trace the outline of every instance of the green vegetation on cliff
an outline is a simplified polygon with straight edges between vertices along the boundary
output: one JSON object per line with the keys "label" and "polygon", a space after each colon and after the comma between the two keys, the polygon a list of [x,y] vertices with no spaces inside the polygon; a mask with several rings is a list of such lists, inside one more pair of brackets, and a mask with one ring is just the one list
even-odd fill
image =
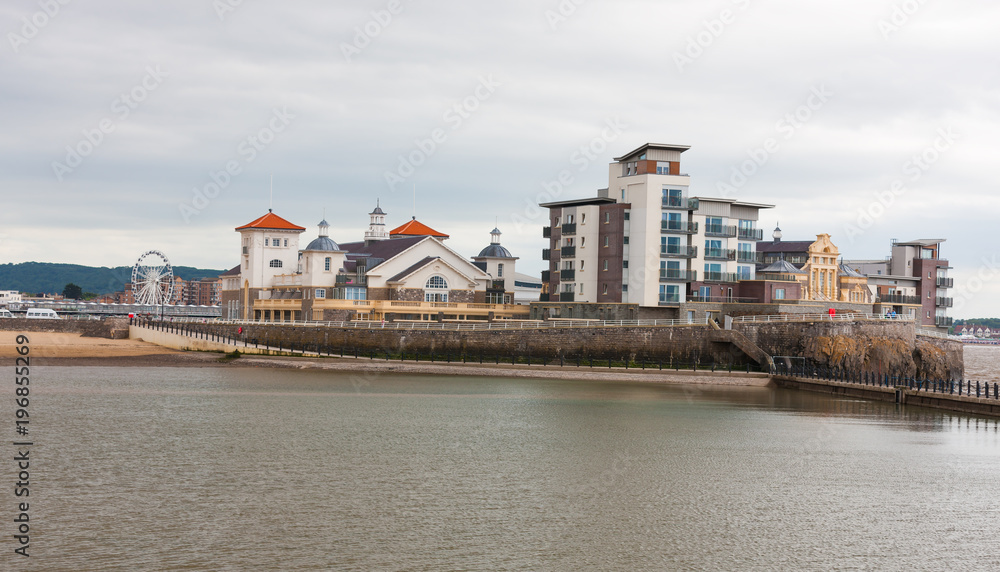
{"label": "green vegetation on cliff", "polygon": [[[77,285],[85,292],[100,294],[108,294],[123,290],[125,284],[131,281],[132,267],[94,267],[72,264],[28,262],[15,264],[0,264],[0,290],[14,290],[31,294],[44,293],[53,294],[62,293],[67,284],[71,283]],[[196,280],[206,277],[216,277],[225,270],[201,269],[184,266],[173,266],[174,275],[187,280]]]}

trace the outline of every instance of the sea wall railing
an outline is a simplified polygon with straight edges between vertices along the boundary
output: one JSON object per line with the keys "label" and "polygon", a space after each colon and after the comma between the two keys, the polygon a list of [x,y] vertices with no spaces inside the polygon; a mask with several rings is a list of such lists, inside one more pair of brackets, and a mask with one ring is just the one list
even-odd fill
{"label": "sea wall railing", "polygon": [[904,387],[908,389],[935,394],[944,394],[1000,400],[1000,383],[987,381],[930,379],[913,377],[890,372],[858,371],[820,365],[798,357],[775,356],[774,375],[782,375],[797,378],[829,381],[855,385],[888,388]]}
{"label": "sea wall railing", "polygon": [[464,331],[513,330],[529,330],[573,328],[640,327],[703,326],[708,325],[708,317],[698,321],[690,321],[685,319],[657,320],[593,320],[571,319],[529,320],[499,320],[491,322],[474,323],[464,322],[438,322],[397,320],[392,321],[267,321],[206,319],[192,319],[180,318],[165,321],[168,324],[204,324],[245,326],[249,325],[262,326],[266,325],[304,327],[323,327],[357,329],[430,330]]}

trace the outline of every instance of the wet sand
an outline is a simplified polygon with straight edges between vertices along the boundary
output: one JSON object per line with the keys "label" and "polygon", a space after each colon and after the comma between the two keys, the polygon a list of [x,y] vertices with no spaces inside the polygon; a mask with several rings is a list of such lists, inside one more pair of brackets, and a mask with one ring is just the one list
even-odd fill
{"label": "wet sand", "polygon": [[[769,383],[769,375],[757,373],[686,371],[589,367],[494,364],[406,362],[347,357],[295,357],[243,356],[236,359],[229,359],[218,353],[178,351],[139,340],[114,340],[82,337],[78,334],[33,332],[28,335],[32,365],[86,367],[231,367],[328,370],[347,372],[359,372],[362,376],[392,373],[569,379],[663,383],[763,386]],[[16,332],[1,332],[0,337],[0,366],[13,365],[16,357]]]}

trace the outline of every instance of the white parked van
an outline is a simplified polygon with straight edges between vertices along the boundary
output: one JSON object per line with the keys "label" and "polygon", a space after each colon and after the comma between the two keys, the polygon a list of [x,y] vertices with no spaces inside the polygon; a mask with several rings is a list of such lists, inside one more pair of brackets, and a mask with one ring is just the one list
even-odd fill
{"label": "white parked van", "polygon": [[33,319],[61,319],[58,315],[54,310],[48,309],[33,309],[35,308],[27,310],[26,318]]}
{"label": "white parked van", "polygon": [[12,313],[9,310],[5,309],[0,309],[0,318],[12,318],[14,317]]}

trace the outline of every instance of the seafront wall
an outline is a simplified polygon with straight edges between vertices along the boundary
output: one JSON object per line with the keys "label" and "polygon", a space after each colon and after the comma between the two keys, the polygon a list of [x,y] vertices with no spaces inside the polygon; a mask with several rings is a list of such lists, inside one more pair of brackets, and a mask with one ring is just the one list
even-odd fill
{"label": "seafront wall", "polygon": [[129,335],[129,318],[105,318],[101,320],[45,319],[10,318],[0,319],[0,331],[30,332],[78,333],[85,337],[95,337],[113,339],[127,339]]}
{"label": "seafront wall", "polygon": [[719,331],[705,325],[600,327],[458,331],[381,328],[340,328],[327,326],[254,324],[240,326],[231,324],[184,324],[184,328],[206,337],[214,336],[291,349],[327,353],[415,353],[460,356],[509,356],[547,358],[644,361],[669,363],[730,364],[741,367],[747,364],[759,364],[762,356],[796,356],[818,366],[861,372],[874,372],[931,379],[961,379],[963,371],[961,343],[917,336],[913,323],[880,321],[832,322],[812,322],[736,323],[734,329],[761,349],[750,357]]}

